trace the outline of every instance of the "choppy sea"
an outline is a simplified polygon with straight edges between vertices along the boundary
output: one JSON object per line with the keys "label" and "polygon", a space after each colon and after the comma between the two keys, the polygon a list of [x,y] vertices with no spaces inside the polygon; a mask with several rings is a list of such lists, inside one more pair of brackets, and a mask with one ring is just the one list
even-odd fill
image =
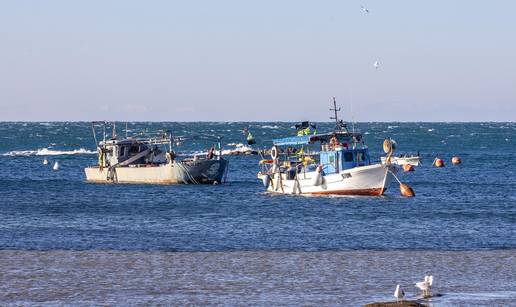
{"label": "choppy sea", "polygon": [[[230,162],[227,183],[215,186],[177,185],[171,186],[86,184],[83,168],[97,162],[90,122],[1,122],[0,127],[0,301],[8,305],[137,305],[154,304],[177,305],[360,305],[380,300],[391,300],[396,283],[403,284],[408,297],[419,294],[413,286],[429,270],[436,276],[436,291],[444,295],[432,300],[431,306],[482,305],[516,305],[516,145],[516,123],[356,123],[354,129],[362,131],[374,161],[382,155],[382,141],[389,136],[398,142],[398,153],[421,153],[424,165],[400,177],[415,190],[415,198],[401,198],[397,185],[393,184],[384,197],[313,197],[268,195],[257,178],[259,156],[227,156]],[[230,149],[245,141],[242,130],[249,127],[257,142],[256,149],[270,148],[272,138],[294,135],[293,123],[219,122],[203,123],[129,122],[129,135],[166,129],[177,135],[206,133],[223,136],[223,149]],[[176,149],[185,154],[204,151],[212,145],[200,140]],[[430,166],[437,155],[445,160],[447,166],[439,169]],[[461,156],[463,164],[451,166],[451,156]],[[318,123],[318,131],[330,130],[331,123]],[[62,165],[59,171],[52,171],[52,164],[57,161]],[[119,124],[118,135],[125,135],[125,124]],[[51,165],[41,164],[46,157]]]}

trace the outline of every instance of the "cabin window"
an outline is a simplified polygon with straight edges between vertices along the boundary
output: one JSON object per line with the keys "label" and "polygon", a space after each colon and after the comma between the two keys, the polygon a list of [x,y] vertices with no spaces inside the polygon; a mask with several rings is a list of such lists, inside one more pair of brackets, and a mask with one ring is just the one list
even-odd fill
{"label": "cabin window", "polygon": [[344,158],[345,162],[352,162],[353,160],[353,153],[351,152],[345,152],[344,154]]}
{"label": "cabin window", "polygon": [[139,153],[139,146],[130,146],[129,150],[129,154],[132,154]]}
{"label": "cabin window", "polygon": [[125,152],[126,152],[126,148],[127,147],[124,146],[120,147],[119,152],[119,156],[122,157],[126,155]]}
{"label": "cabin window", "polygon": [[333,156],[329,156],[329,162],[330,164],[334,164],[335,162],[335,157]]}

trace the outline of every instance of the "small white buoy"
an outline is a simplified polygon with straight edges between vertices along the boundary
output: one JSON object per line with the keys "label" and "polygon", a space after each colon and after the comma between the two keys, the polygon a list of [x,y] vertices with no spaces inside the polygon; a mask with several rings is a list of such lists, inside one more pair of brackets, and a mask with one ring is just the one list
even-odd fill
{"label": "small white buoy", "polygon": [[49,163],[49,161],[45,158],[43,161],[43,165],[48,165]]}
{"label": "small white buoy", "polygon": [[314,176],[311,180],[311,185],[313,186],[317,186],[321,185],[323,181],[322,170],[322,165],[319,165],[316,170],[316,172]]}
{"label": "small white buoy", "polygon": [[394,297],[396,297],[397,301],[402,300],[403,300],[405,294],[404,291],[399,284],[396,287],[394,294]]}
{"label": "small white buoy", "polygon": [[53,170],[56,171],[60,169],[60,165],[58,161],[57,160],[53,166]]}

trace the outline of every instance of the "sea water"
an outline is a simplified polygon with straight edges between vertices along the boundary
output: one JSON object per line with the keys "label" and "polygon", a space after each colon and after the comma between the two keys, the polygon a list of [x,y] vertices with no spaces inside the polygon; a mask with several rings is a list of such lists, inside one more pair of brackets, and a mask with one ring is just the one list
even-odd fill
{"label": "sea water", "polygon": [[[94,304],[109,300],[116,304],[174,303],[246,305],[298,305],[304,296],[308,305],[362,304],[391,298],[396,284],[420,281],[426,271],[432,271],[442,286],[437,289],[445,295],[433,301],[434,306],[453,304],[509,304],[516,298],[514,277],[516,249],[516,123],[357,123],[354,128],[362,132],[374,160],[380,160],[383,139],[390,137],[397,141],[399,153],[421,153],[424,164],[412,173],[400,174],[400,179],[415,190],[416,198],[401,198],[398,183],[393,183],[384,197],[311,197],[267,194],[257,177],[259,156],[227,156],[229,167],[227,182],[217,186],[175,185],[171,186],[102,184],[86,184],[83,168],[98,162],[90,122],[37,123],[3,122],[0,127],[0,257],[4,264],[0,270],[3,288],[0,300],[12,304]],[[255,138],[257,149],[270,148],[272,139],[295,135],[294,123],[277,122],[259,123],[146,123],[127,123],[129,136],[152,131],[171,131],[173,135],[212,134],[221,136],[224,150],[246,141],[242,131],[247,126]],[[122,290],[113,288],[117,277],[138,279],[136,272],[144,269],[146,264],[158,275],[161,267],[166,278],[153,280],[149,274],[139,290],[121,281]],[[176,148],[180,154],[203,153],[214,144],[204,141],[196,141]],[[61,292],[57,290],[59,284],[73,285],[82,271],[101,273],[100,281],[87,276],[88,287],[77,285]],[[194,280],[187,290],[163,286],[168,279],[185,279],[177,274],[185,274]],[[443,158],[447,166],[439,169],[430,166],[435,157]],[[332,123],[318,123],[319,133],[331,129]],[[456,166],[451,165],[451,156],[460,156],[463,164]],[[119,124],[118,137],[125,135],[125,124]],[[185,270],[169,269],[177,260]],[[269,292],[259,288],[267,289],[277,284],[282,290]],[[417,290],[410,283],[406,291],[416,296]],[[56,160],[62,165],[58,172],[51,169]],[[456,272],[462,267],[469,278]],[[130,266],[136,262],[139,268],[132,272]],[[93,295],[106,290],[110,295]],[[51,162],[43,166],[44,157]]]}

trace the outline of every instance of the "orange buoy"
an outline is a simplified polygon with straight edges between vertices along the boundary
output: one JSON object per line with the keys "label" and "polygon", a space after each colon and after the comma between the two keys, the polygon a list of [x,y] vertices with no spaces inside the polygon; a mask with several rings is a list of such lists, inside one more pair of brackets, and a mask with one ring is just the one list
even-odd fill
{"label": "orange buoy", "polygon": [[441,168],[439,167],[443,167],[445,166],[444,162],[445,161],[439,158],[436,158],[434,164],[435,166]]}
{"label": "orange buoy", "polygon": [[403,171],[406,172],[410,172],[414,171],[414,169],[413,165],[409,164],[404,164],[403,167]]}
{"label": "orange buoy", "polygon": [[400,194],[405,197],[413,197],[415,196],[415,192],[414,191],[410,186],[406,184],[400,183]]}
{"label": "orange buoy", "polygon": [[453,165],[457,165],[461,164],[461,158],[457,156],[452,157],[452,161],[451,159]]}

